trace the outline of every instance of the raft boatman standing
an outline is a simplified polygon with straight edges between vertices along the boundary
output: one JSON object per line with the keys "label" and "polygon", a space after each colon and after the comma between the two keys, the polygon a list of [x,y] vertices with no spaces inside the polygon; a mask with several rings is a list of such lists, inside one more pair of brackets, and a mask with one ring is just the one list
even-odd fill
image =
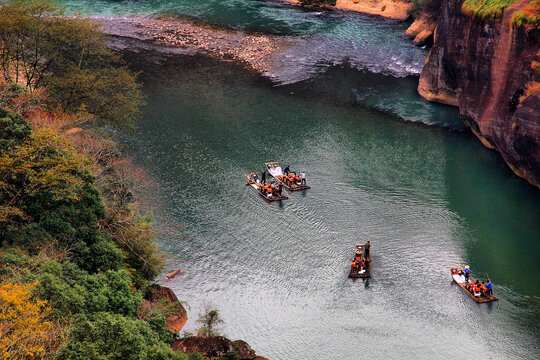
{"label": "raft boatman standing", "polygon": [[487,291],[486,292],[487,296],[491,296],[493,295],[492,286],[491,280],[488,279],[488,282],[486,284]]}
{"label": "raft boatman standing", "polygon": [[290,166],[288,165],[284,168],[283,172],[288,175],[290,171]]}
{"label": "raft boatman standing", "polygon": [[266,172],[264,171],[262,171],[261,178],[261,182],[264,184],[266,184],[266,180],[265,182],[266,176]]}
{"label": "raft boatman standing", "polygon": [[468,265],[466,265],[464,270],[465,282],[468,283],[469,281],[470,274],[470,270]]}
{"label": "raft boatman standing", "polygon": [[301,183],[302,185],[306,185],[306,175],[304,171],[301,171],[300,174],[301,179]]}

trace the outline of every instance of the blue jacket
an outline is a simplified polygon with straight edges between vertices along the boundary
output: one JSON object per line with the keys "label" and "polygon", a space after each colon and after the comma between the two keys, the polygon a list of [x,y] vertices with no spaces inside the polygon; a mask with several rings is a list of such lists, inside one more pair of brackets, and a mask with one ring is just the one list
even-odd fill
{"label": "blue jacket", "polygon": [[488,281],[486,284],[487,289],[490,290],[492,289],[492,285],[491,281]]}
{"label": "blue jacket", "polygon": [[464,272],[468,274],[470,273],[470,269],[464,269]]}

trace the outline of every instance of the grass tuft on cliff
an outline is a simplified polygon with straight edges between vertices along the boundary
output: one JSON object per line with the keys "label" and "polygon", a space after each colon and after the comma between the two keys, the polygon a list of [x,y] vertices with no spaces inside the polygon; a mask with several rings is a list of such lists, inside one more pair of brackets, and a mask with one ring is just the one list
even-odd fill
{"label": "grass tuft on cliff", "polygon": [[504,10],[514,3],[517,0],[466,0],[462,6],[462,12],[466,15],[474,17],[482,20],[489,19],[493,19],[502,17]]}
{"label": "grass tuft on cliff", "polygon": [[540,24],[540,0],[532,0],[524,7],[520,10],[515,12],[512,17],[512,24],[520,27],[527,25],[531,25],[535,26]]}
{"label": "grass tuft on cliff", "polygon": [[[513,4],[517,0],[466,0],[462,5],[462,12],[466,15],[483,20],[501,18],[504,10]],[[540,24],[540,0],[532,0],[521,9],[515,12],[512,17],[512,24],[519,27],[527,25],[532,25],[534,26]]]}

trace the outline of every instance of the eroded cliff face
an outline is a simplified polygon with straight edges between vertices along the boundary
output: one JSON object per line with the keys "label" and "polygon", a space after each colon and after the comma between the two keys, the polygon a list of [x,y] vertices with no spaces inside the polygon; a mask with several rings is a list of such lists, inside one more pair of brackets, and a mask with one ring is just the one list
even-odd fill
{"label": "eroded cliff face", "polygon": [[441,0],[438,22],[435,33],[434,44],[421,74],[418,90],[423,97],[429,100],[459,106],[461,116],[472,130],[485,145],[498,151],[516,174],[525,178],[531,183],[540,187],[540,108],[538,95],[525,96],[528,85],[535,81],[539,81],[539,75],[530,65],[540,51],[540,30],[538,26],[515,27],[510,20],[514,12],[522,8],[530,0],[519,0],[510,7],[505,10],[501,19],[484,21],[464,15],[461,10],[462,0]]}
{"label": "eroded cliff face", "polygon": [[429,45],[433,44],[433,36],[438,21],[440,8],[441,4],[441,0],[428,0],[421,11],[408,29],[405,34],[412,39],[414,44],[418,46]]}

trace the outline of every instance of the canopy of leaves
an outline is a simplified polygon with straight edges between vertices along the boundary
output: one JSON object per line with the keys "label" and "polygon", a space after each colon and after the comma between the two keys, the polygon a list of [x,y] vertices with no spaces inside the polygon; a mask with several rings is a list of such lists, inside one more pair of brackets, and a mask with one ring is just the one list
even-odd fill
{"label": "canopy of leaves", "polygon": [[38,277],[39,283],[35,290],[35,294],[49,302],[54,308],[58,318],[70,318],[73,314],[84,313],[89,314],[95,312],[109,312],[129,316],[133,316],[137,314],[142,297],[140,293],[135,291],[131,287],[131,279],[126,270],[111,271],[95,274],[89,274],[70,262],[59,263],[54,260],[41,264]]}
{"label": "canopy of leaves", "polygon": [[31,297],[31,293],[36,284],[27,284],[23,285],[7,283],[0,286],[0,354],[2,359],[42,359],[47,357],[47,354],[54,350],[58,345],[59,336],[58,335],[59,328],[52,322],[48,320],[48,316],[51,310],[46,301],[36,299]]}
{"label": "canopy of leaves", "polygon": [[49,99],[52,107],[61,106],[65,111],[74,112],[83,109],[100,120],[119,127],[131,127],[133,121],[139,113],[139,107],[144,101],[136,80],[136,75],[125,68],[119,58],[105,46],[105,36],[100,30],[98,24],[84,19],[64,17],[64,9],[51,2],[40,0],[27,1],[19,0],[11,0],[0,5],[0,69],[7,82],[20,83],[32,90],[44,87],[48,90]]}
{"label": "canopy of leaves", "polygon": [[92,272],[119,268],[122,261],[122,254],[111,240],[109,235],[98,227],[98,220],[104,216],[104,206],[103,201],[93,183],[94,179],[83,156],[77,153],[71,144],[62,137],[50,130],[39,130],[29,136],[26,141],[0,156],[0,238],[6,244],[24,246],[31,250],[41,243],[56,239],[59,244],[73,253],[79,266]]}
{"label": "canopy of leaves", "polygon": [[159,336],[149,323],[140,320],[130,319],[117,314],[101,313],[96,313],[91,315],[80,315],[76,316],[66,345],[60,349],[57,356],[57,360],[145,360],[149,359],[162,360],[189,360],[188,355],[172,351],[169,345],[161,341]]}
{"label": "canopy of leaves", "polygon": [[29,136],[31,132],[31,128],[28,122],[24,120],[22,116],[7,110],[0,108],[0,155],[15,146],[21,144],[23,140]]}

